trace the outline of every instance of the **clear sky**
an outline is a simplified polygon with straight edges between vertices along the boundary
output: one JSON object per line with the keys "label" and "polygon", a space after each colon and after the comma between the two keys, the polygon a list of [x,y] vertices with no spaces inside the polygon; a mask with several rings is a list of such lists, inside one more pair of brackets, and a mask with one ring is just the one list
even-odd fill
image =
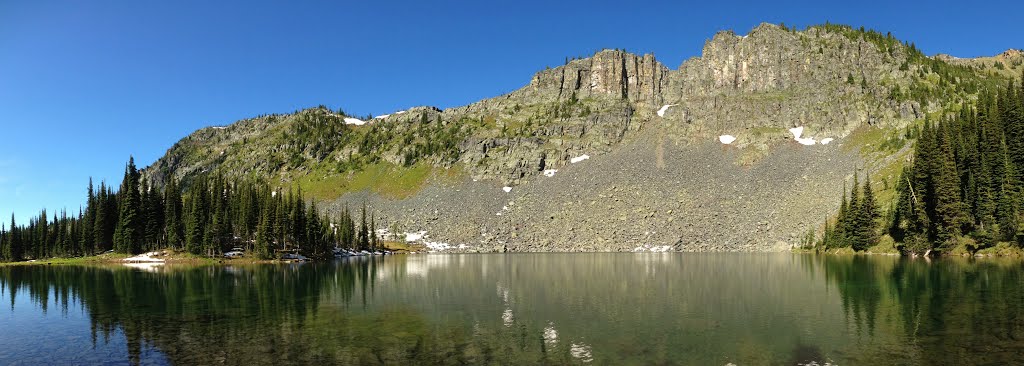
{"label": "clear sky", "polygon": [[742,35],[763,21],[799,26],[829,22],[869,27],[913,42],[927,54],[946,53],[962,57],[996,54],[1008,48],[1024,48],[1024,6],[1021,1],[934,2],[868,1],[739,2],[735,1],[665,2],[623,1],[332,1],[30,1],[0,0],[0,213],[8,223],[12,209],[22,222],[40,209],[77,211],[84,201],[88,177],[118,185],[128,156],[133,154],[139,167],[149,165],[177,140],[199,128],[266,113],[283,113],[322,104],[354,114],[383,114],[417,105],[452,107],[509,92],[525,85],[536,71],[561,64],[567,56],[587,56],[602,48],[623,48],[636,53],[651,53],[673,70],[688,57],[699,56],[703,43],[717,31],[731,29]]}

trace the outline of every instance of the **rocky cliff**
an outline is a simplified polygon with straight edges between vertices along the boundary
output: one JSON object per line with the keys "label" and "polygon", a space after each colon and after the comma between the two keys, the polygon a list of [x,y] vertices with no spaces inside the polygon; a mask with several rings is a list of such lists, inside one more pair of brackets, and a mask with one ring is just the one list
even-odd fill
{"label": "rocky cliff", "polygon": [[673,71],[654,58],[610,49],[536,73],[521,90],[450,110],[419,107],[363,121],[321,108],[244,120],[228,126],[200,130],[176,144],[144,174],[158,185],[170,178],[186,180],[209,173],[271,180],[283,187],[300,185],[332,210],[368,203],[393,233],[427,233],[425,240],[438,248],[493,251],[630,250],[783,250],[798,243],[805,232],[836,208],[843,184],[859,165],[882,174],[878,190],[884,193],[909,146],[902,129],[970,99],[987,84],[1001,82],[1000,75],[924,55],[890,36],[841,26],[818,26],[799,31],[765,23],[743,36],[721,31],[706,42],[701,56],[686,61]]}

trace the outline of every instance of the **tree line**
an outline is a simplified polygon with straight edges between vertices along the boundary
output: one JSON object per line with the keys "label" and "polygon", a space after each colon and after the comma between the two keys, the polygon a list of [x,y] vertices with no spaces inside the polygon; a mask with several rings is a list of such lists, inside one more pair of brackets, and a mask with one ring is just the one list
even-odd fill
{"label": "tree line", "polygon": [[1002,242],[1024,247],[1024,113],[1024,87],[1011,80],[1006,87],[981,93],[975,102],[963,105],[959,112],[945,117],[936,123],[927,119],[922,126],[910,128],[908,135],[917,137],[910,163],[903,168],[896,184],[896,198],[884,215],[880,214],[868,181],[859,191],[857,179],[849,196],[844,195],[838,216],[833,220],[826,220],[824,235],[817,244],[824,248],[849,247],[859,251],[875,245],[884,236],[889,236],[903,253],[923,254],[931,251],[948,252],[958,248],[971,252],[990,247]]}
{"label": "tree line", "polygon": [[358,218],[347,207],[334,217],[322,214],[315,203],[304,198],[300,188],[285,191],[271,189],[267,184],[241,180],[229,180],[219,176],[204,176],[192,180],[188,189],[182,189],[173,178],[159,190],[143,178],[130,157],[121,184],[117,191],[102,181],[97,189],[89,180],[86,206],[75,215],[64,211],[50,216],[45,209],[27,223],[19,224],[13,214],[9,225],[0,225],[0,261],[16,261],[57,257],[75,257],[110,252],[136,254],[166,248],[198,255],[216,256],[237,247],[262,259],[273,259],[284,253],[299,253],[312,258],[331,258],[335,247],[359,250],[378,250],[382,248],[377,236],[375,220],[371,217],[368,222],[366,207],[362,208]]}

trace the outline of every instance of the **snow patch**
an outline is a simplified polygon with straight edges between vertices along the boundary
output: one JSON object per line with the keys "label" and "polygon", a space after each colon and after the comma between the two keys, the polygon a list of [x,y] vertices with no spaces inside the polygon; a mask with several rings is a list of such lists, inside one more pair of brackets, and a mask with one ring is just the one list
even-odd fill
{"label": "snow patch", "polygon": [[427,231],[418,231],[420,232],[406,233],[405,234],[405,241],[408,242],[418,241],[422,239],[426,236]]}
{"label": "snow patch", "polygon": [[657,112],[657,115],[660,117],[664,117],[665,112],[671,107],[676,105],[675,104],[671,104],[669,105],[665,105],[660,108]]}
{"label": "snow patch", "polygon": [[441,242],[435,242],[423,241],[422,243],[427,247],[430,252],[443,251],[453,248],[450,244]]}
{"label": "snow patch", "polygon": [[347,124],[360,125],[364,125],[366,122],[355,118],[349,117],[345,117],[344,119],[344,123]]}
{"label": "snow patch", "polygon": [[228,128],[227,127],[221,126],[214,126],[210,128],[214,129],[221,130]]}
{"label": "snow patch", "polygon": [[722,144],[726,144],[726,145],[730,144],[736,140],[736,137],[731,135],[721,135],[720,137],[719,135],[719,140]]}
{"label": "snow patch", "polygon": [[590,158],[589,155],[583,154],[585,155],[583,155],[576,157],[570,159],[570,163],[574,164],[588,159]]}
{"label": "snow patch", "polygon": [[645,252],[660,253],[671,252],[671,246],[667,245],[661,246],[657,246],[643,245],[637,247],[633,249],[633,252]]}
{"label": "snow patch", "polygon": [[503,191],[507,193],[511,192],[512,191],[512,187],[506,186],[502,188]]}
{"label": "snow patch", "polygon": [[403,114],[407,112],[405,111],[397,111],[399,112],[395,112],[395,114]]}
{"label": "snow patch", "polygon": [[789,131],[793,134],[794,138],[795,139],[799,140],[801,138],[804,128],[805,127],[802,126],[798,127],[790,128]]}
{"label": "snow patch", "polygon": [[548,169],[543,171],[543,175],[549,177],[553,177],[558,171],[557,169]]}
{"label": "snow patch", "polygon": [[813,145],[816,143],[815,139],[811,138],[796,138],[795,140],[799,143],[803,145],[807,145],[808,146]]}
{"label": "snow patch", "polygon": [[165,252],[148,252],[146,253],[123,259],[123,262],[136,263],[162,263],[166,261],[161,258],[155,258],[153,257],[165,255]]}
{"label": "snow patch", "polygon": [[390,114],[385,114],[378,116],[372,118],[375,119],[382,119],[386,118],[390,116]]}
{"label": "snow patch", "polygon": [[825,138],[820,141],[820,143],[823,145],[827,145],[835,139],[831,138]]}

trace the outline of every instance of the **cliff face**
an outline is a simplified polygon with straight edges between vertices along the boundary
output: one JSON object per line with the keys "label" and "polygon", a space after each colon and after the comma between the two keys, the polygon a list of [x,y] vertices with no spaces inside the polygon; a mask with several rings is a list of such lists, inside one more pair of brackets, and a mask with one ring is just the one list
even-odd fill
{"label": "cliff face", "polygon": [[590,58],[572,61],[563,66],[538,72],[532,79],[528,87],[522,93],[534,98],[570,98],[607,97],[624,99],[636,104],[656,105],[661,103],[663,90],[667,85],[667,77],[670,70],[656,60],[652,54],[640,56],[620,51],[605,50]]}
{"label": "cliff face", "polygon": [[[765,23],[744,36],[721,31],[706,42],[701,56],[686,61],[673,71],[654,58],[610,49],[536,73],[526,86],[512,93],[444,111],[423,106],[360,122],[322,108],[246,120],[221,128],[202,129],[178,143],[144,173],[158,184],[169,178],[185,179],[213,172],[238,177],[261,177],[285,187],[296,184],[313,185],[332,209],[369,201],[381,214],[381,221],[408,231],[429,230],[434,240],[468,244],[472,250],[628,250],[641,245],[668,246],[675,250],[776,250],[794,244],[807,228],[833,212],[843,183],[855,166],[888,171],[908,147],[900,130],[929,113],[972,98],[979,85],[997,76],[927,57],[889,36],[834,26],[813,27],[800,32]],[[353,192],[322,185],[353,186],[361,171],[384,165],[400,170],[421,166],[460,172],[457,184],[424,183],[398,199],[361,191]],[[802,126],[804,141],[797,145],[788,129]],[[736,137],[729,145],[718,142],[720,134]],[[850,138],[858,132],[871,138]],[[371,187],[391,182],[373,181]]]}

